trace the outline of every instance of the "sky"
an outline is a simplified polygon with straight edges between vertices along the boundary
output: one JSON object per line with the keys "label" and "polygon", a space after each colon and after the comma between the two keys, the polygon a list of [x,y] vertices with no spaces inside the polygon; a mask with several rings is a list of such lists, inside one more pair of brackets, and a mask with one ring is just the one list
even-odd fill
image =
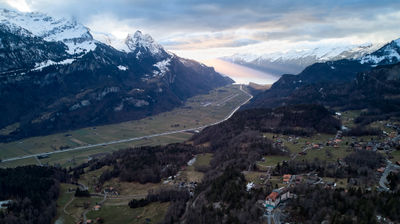
{"label": "sky", "polygon": [[72,17],[90,28],[93,33],[110,33],[121,39],[138,30],[148,33],[167,49],[181,56],[199,60],[206,60],[241,53],[259,54],[290,50],[294,48],[307,47],[327,43],[349,43],[353,44],[386,42],[400,37],[399,23],[400,19],[400,0],[394,0],[278,0],[140,0],[0,0],[0,7],[11,8],[26,12],[36,11],[43,12],[55,17]]}

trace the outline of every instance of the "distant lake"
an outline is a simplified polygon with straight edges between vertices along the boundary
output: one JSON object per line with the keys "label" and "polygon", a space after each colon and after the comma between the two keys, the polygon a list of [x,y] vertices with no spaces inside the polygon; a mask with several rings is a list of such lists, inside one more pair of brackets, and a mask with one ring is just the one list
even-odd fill
{"label": "distant lake", "polygon": [[253,82],[259,84],[271,84],[278,80],[280,76],[278,76],[260,71],[247,67],[236,64],[226,61],[219,59],[209,59],[211,60],[201,61],[206,65],[214,67],[216,71],[229,77],[233,79],[236,83],[241,84],[248,84],[249,82]]}

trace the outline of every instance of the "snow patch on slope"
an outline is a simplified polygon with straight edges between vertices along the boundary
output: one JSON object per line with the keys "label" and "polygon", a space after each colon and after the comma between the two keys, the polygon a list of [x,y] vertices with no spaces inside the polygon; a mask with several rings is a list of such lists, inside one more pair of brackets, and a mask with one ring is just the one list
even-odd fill
{"label": "snow patch on slope", "polygon": [[124,71],[128,70],[128,68],[127,67],[122,65],[119,65],[117,66],[119,70]]}
{"label": "snow patch on slope", "polygon": [[37,63],[36,62],[35,67],[36,68],[32,69],[32,71],[36,71],[41,70],[46,67],[53,65],[64,65],[73,63],[76,60],[74,59],[66,59],[64,60],[59,62],[55,62],[51,60],[43,61],[45,62]]}
{"label": "snow patch on slope", "polygon": [[153,71],[154,76],[159,76],[163,77],[169,70],[168,65],[169,67],[171,59],[169,58],[152,65],[157,68],[158,68],[159,71]]}
{"label": "snow patch on slope", "polygon": [[360,59],[360,63],[365,64],[363,63],[368,63],[374,65],[376,65],[386,60],[386,61],[390,63],[394,63],[400,61],[400,39],[397,39],[382,47],[382,48],[375,52],[371,54],[366,55],[361,58]]}

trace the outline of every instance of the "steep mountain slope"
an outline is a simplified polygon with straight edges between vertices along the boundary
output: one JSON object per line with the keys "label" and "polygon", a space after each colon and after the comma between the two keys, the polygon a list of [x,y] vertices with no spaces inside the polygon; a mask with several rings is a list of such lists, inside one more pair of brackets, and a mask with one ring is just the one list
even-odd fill
{"label": "steep mountain slope", "polygon": [[382,45],[378,44],[365,44],[361,45],[337,44],[339,45],[316,46],[318,47],[307,48],[296,50],[292,50],[285,52],[277,52],[259,55],[253,54],[238,54],[224,58],[226,60],[270,73],[278,75],[286,73],[296,74],[300,72],[308,66],[317,63],[345,59],[356,59],[368,54],[378,49]]}
{"label": "steep mountain slope", "polygon": [[46,41],[53,42],[61,41],[68,46],[67,52],[70,54],[82,54],[96,48],[95,41],[89,31],[89,29],[80,24],[76,21],[69,20],[64,18],[60,19],[56,19],[48,16],[45,14],[35,12],[31,13],[22,13],[10,10],[0,9],[0,23],[10,28],[11,30],[16,29],[22,29],[26,30],[26,35],[39,37]]}
{"label": "steep mountain slope", "polygon": [[[9,141],[29,136],[46,134],[58,131],[141,118],[150,115],[171,109],[179,105],[187,98],[200,93],[205,93],[214,88],[232,83],[232,80],[217,73],[211,68],[194,61],[183,59],[166,51],[148,35],[144,35],[139,31],[127,38],[125,42],[127,51],[121,51],[95,40],[77,23],[53,19],[42,14],[34,13],[23,14],[2,10],[2,14],[12,15],[12,17],[3,15],[0,23],[1,41],[0,56],[5,59],[0,63],[11,64],[0,73],[0,109],[2,113],[0,120],[0,129],[13,124],[14,130],[1,132],[0,141]],[[30,32],[38,26],[42,27],[40,31]],[[48,27],[46,21],[52,21]]]}
{"label": "steep mountain slope", "polygon": [[18,69],[25,70],[32,68],[38,63],[49,60],[59,61],[67,57],[68,54],[66,52],[67,48],[64,44],[55,42],[48,42],[40,38],[30,35],[27,30],[20,28],[16,29],[12,29],[4,24],[0,24],[0,74],[4,74]]}
{"label": "steep mountain slope", "polygon": [[399,62],[400,62],[400,39],[396,39],[385,45],[383,47],[376,51],[364,56],[360,58],[361,63],[371,64],[376,65],[381,64],[379,65],[386,64],[393,64]]}
{"label": "steep mountain slope", "polygon": [[320,83],[333,83],[331,82],[342,83],[349,82],[356,77],[359,72],[371,70],[371,66],[366,64],[361,64],[357,61],[343,60],[338,61],[314,64],[308,67],[298,75],[284,74],[278,81],[274,83],[270,89],[265,91],[254,97],[252,101],[247,105],[245,105],[245,108],[254,108],[263,107],[272,108],[284,104],[286,99],[292,95],[296,90],[304,86]]}
{"label": "steep mountain slope", "polygon": [[[340,87],[338,86],[351,83],[356,78],[359,73],[364,73],[382,65],[388,65],[396,63],[400,60],[398,39],[387,44],[373,53],[364,56],[358,59],[352,60],[345,59],[336,61],[331,61],[323,63],[317,63],[309,66],[297,75],[291,75],[287,74],[282,76],[278,81],[274,83],[270,89],[254,97],[254,99],[244,108],[265,107],[274,107],[291,102],[291,99],[297,99],[298,102],[310,102],[304,99],[311,100],[303,91],[311,86],[319,87],[317,91],[321,88],[332,85],[336,86],[338,92],[343,91],[344,86]],[[313,95],[309,93],[311,97]],[[297,97],[302,96],[303,98]]]}
{"label": "steep mountain slope", "polygon": [[271,93],[266,92],[257,96],[255,101],[249,106],[254,107],[272,107],[282,105],[293,105],[311,103],[324,105],[329,107],[340,108],[340,110],[359,109],[368,109],[357,120],[357,122],[364,123],[368,123],[377,120],[387,119],[390,117],[400,117],[400,63],[393,65],[385,65],[376,67],[369,71],[361,72],[356,76],[354,80],[346,82],[317,82],[299,86],[284,97],[271,97]]}

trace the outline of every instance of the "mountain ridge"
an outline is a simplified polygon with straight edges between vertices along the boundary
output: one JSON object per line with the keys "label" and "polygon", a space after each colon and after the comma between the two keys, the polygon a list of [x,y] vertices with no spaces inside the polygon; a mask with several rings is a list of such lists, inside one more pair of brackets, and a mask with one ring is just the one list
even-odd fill
{"label": "mountain ridge", "polygon": [[[70,22],[62,20],[57,20],[39,13],[15,13],[17,17],[23,15],[20,19],[13,17],[10,21],[24,21],[24,24],[46,23],[50,21],[63,21],[55,24],[70,24],[74,26],[62,26],[64,30],[42,27],[42,32],[33,33],[29,31],[30,27],[19,27],[14,23],[9,22],[3,15],[0,25],[1,40],[0,57],[5,69],[0,73],[0,105],[3,115],[0,119],[0,129],[14,124],[18,124],[16,129],[5,135],[0,135],[0,141],[10,141],[31,136],[48,134],[61,131],[102,124],[106,124],[142,118],[151,115],[166,111],[182,104],[184,100],[192,96],[205,93],[215,88],[233,83],[232,80],[219,74],[212,68],[191,60],[184,59],[166,51],[152,39],[150,35],[143,35],[139,30],[126,41],[130,48],[129,52],[121,51],[94,39],[86,33],[89,29],[80,30],[78,22]],[[88,43],[93,43],[95,47],[91,47],[81,51],[77,48]],[[80,41],[81,45],[71,45],[70,41],[77,37],[76,44]],[[68,29],[76,30],[76,28],[83,32],[71,33]],[[3,9],[1,13],[11,13]],[[70,46],[77,47],[72,52]],[[71,34],[67,39],[65,33]]]}
{"label": "mountain ridge", "polygon": [[381,44],[376,44],[366,43],[358,45],[350,44],[344,44],[321,46],[277,52],[266,54],[257,55],[253,54],[238,54],[228,57],[224,57],[223,59],[239,64],[277,75],[285,74],[289,73],[294,74],[300,73],[304,69],[311,64],[344,59],[356,59],[373,52],[381,47]]}

